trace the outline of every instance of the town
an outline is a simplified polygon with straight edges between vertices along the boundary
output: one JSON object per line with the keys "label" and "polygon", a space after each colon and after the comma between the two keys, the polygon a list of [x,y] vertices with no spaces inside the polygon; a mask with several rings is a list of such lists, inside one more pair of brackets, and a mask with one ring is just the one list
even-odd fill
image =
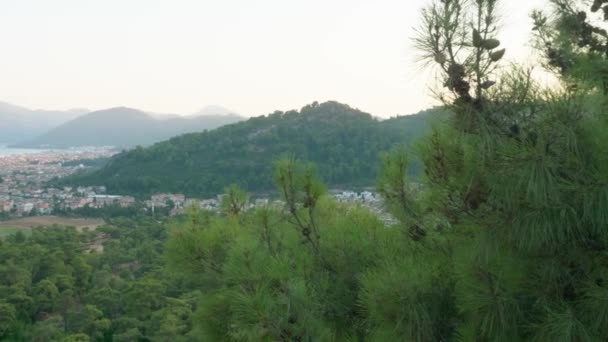
{"label": "town", "polygon": [[[0,212],[3,216],[44,215],[52,214],[59,205],[66,208],[75,207],[88,196],[83,189],[79,194],[78,189],[67,188],[59,189],[45,187],[46,183],[56,178],[61,178],[87,168],[83,163],[87,161],[110,157],[117,152],[110,148],[85,148],[76,150],[42,150],[38,153],[16,154],[0,156]],[[101,193],[104,189],[96,189]]]}
{"label": "town", "polygon": [[[87,166],[79,162],[111,157],[116,151],[109,149],[86,149],[77,151],[63,150],[43,151],[39,153],[14,155],[0,157],[0,166],[0,217],[6,218],[76,212],[80,209],[101,209],[111,206],[126,208],[138,205],[147,212],[153,214],[161,210],[169,215],[183,214],[189,207],[215,212],[220,212],[223,193],[211,198],[188,198],[182,194],[161,193],[152,195],[149,199],[140,201],[131,196],[108,194],[105,186],[82,186],[76,187],[68,186],[57,188],[45,186],[48,181],[70,175],[76,172],[87,170]],[[337,202],[365,205],[387,222],[392,222],[392,218],[383,211],[383,202],[379,194],[370,191],[331,190],[330,194]],[[264,206],[283,207],[284,203],[280,200],[265,196],[253,196],[246,206],[246,210]]]}

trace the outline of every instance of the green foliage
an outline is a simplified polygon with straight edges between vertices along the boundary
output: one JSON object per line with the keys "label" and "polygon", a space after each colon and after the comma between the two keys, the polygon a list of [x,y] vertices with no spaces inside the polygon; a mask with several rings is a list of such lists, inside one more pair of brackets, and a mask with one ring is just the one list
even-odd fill
{"label": "green foliage", "polygon": [[3,301],[4,302],[0,302],[0,339],[8,335],[9,332],[17,320],[16,310],[12,304],[7,303]]}
{"label": "green foliage", "polygon": [[502,58],[506,50],[496,50],[501,44],[499,40],[495,38],[497,34],[496,15],[496,0],[481,0],[477,1],[457,0],[448,1],[432,1],[430,5],[422,11],[422,24],[414,41],[421,53],[421,60],[429,64],[436,64],[441,71],[443,79],[443,83],[452,95],[444,94],[439,94],[444,100],[454,99],[462,103],[478,103],[483,97],[485,91],[496,82],[491,79],[498,66],[496,63]]}
{"label": "green foliage", "polygon": [[192,196],[214,196],[231,184],[236,184],[250,191],[268,191],[273,189],[272,178],[267,176],[272,173],[272,165],[280,156],[292,154],[301,159],[316,163],[320,174],[329,184],[337,186],[371,186],[376,178],[379,153],[398,145],[408,145],[416,138],[428,131],[427,119],[442,114],[441,109],[380,121],[370,115],[335,102],[322,103],[314,103],[305,107],[300,111],[277,112],[205,132],[179,136],[147,148],[136,148],[115,156],[99,171],[83,174],[57,181],[55,185],[68,184],[83,184],[106,185],[109,192],[142,196],[160,192],[177,192]]}
{"label": "green foliage", "polygon": [[[209,217],[202,219],[193,213],[188,223],[174,229],[168,243],[169,267],[196,284],[202,292],[194,321],[194,333],[200,340],[307,340],[398,340],[404,336],[421,340],[434,340],[448,336],[447,322],[453,310],[447,289],[452,286],[445,274],[446,269],[439,261],[432,266],[421,264],[428,252],[417,248],[400,228],[387,229],[375,214],[361,207],[338,204],[325,195],[324,187],[317,178],[311,166],[291,159],[283,159],[276,163],[275,179],[284,201],[284,208],[263,208],[244,213],[239,221],[227,217]],[[436,320],[440,316],[446,320]]]}
{"label": "green foliage", "polygon": [[[469,99],[446,85],[456,96],[446,99],[448,108],[455,114],[453,119],[436,126],[421,145],[421,157],[425,164],[426,180],[420,222],[441,222],[441,233],[437,236],[426,226],[431,233],[423,241],[432,240],[448,252],[453,263],[449,275],[454,285],[451,291],[458,314],[451,318],[459,323],[455,333],[462,341],[477,340],[507,341],[522,340],[557,341],[600,341],[606,338],[604,310],[599,308],[605,301],[607,223],[605,215],[605,147],[599,144],[606,132],[604,83],[596,77],[587,77],[608,66],[605,55],[600,57],[596,50],[595,39],[604,40],[603,34],[588,25],[585,12],[575,12],[575,1],[555,1],[556,13],[552,21],[538,13],[534,14],[540,41],[553,50],[547,53],[549,66],[558,66],[563,87],[544,89],[535,83],[528,71],[515,69],[503,72],[494,87]],[[429,18],[437,22],[441,38],[454,29],[440,20],[458,1],[445,1],[434,5],[435,11]],[[489,6],[495,6],[494,1],[478,1],[471,4],[474,13],[481,13]],[[463,80],[477,80],[477,68],[464,69]],[[443,41],[447,49],[459,50],[459,41]],[[569,58],[558,63],[553,52]],[[400,203],[406,209],[411,200],[406,196]],[[427,30],[420,39],[432,40]],[[427,54],[435,51],[429,46],[422,46]],[[450,71],[446,69],[443,77],[450,78]],[[479,41],[479,48],[489,48]]]}
{"label": "green foliage", "polygon": [[191,320],[193,308],[197,305],[191,298],[189,287],[178,279],[170,278],[162,271],[164,262],[163,256],[164,246],[167,235],[165,225],[149,218],[141,217],[136,219],[114,218],[109,224],[94,231],[79,232],[74,229],[59,227],[34,228],[31,237],[16,238],[15,234],[7,237],[0,248],[0,340],[17,341],[93,341],[116,340],[132,341],[135,336],[144,340],[161,341],[171,340],[182,341],[193,341],[188,336],[192,328]]}
{"label": "green foliage", "polygon": [[233,184],[224,189],[224,196],[221,202],[221,209],[224,214],[231,216],[237,216],[246,209],[246,206],[248,202],[248,195],[241,189],[235,184]]}
{"label": "green foliage", "polygon": [[[545,65],[549,69],[560,73],[566,79],[570,77],[583,81],[589,85],[598,86],[605,94],[608,89],[606,82],[606,44],[608,40],[608,34],[604,25],[607,19],[608,9],[602,0],[594,1],[591,7],[587,1],[563,0],[551,0],[555,12],[549,15],[540,11],[533,13],[535,37],[538,50],[546,57]],[[597,13],[601,5],[603,13]],[[576,86],[583,86],[579,82]]]}
{"label": "green foliage", "polygon": [[416,220],[419,216],[414,196],[415,190],[412,185],[407,176],[407,171],[409,166],[409,162],[407,152],[401,149],[382,155],[381,174],[378,184],[378,189],[380,193],[387,201],[387,205],[393,214],[397,214],[402,221],[409,220]]}

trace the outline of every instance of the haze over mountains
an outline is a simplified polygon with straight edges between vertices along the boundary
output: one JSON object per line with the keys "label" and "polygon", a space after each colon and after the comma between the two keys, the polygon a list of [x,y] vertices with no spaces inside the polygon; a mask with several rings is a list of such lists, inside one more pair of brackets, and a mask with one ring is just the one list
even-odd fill
{"label": "haze over mountains", "polygon": [[0,144],[11,144],[32,139],[40,135],[45,133],[51,129],[90,111],[86,109],[76,109],[64,111],[34,110],[0,101]]}
{"label": "haze over mountains", "polygon": [[[242,117],[222,107],[212,106],[204,109],[200,112],[189,116],[184,116],[165,114],[151,114],[135,109],[123,107],[119,107],[87,113],[84,111],[67,113],[62,116],[55,114],[56,120],[47,120],[54,115],[50,113],[45,115],[43,111],[40,115],[46,119],[46,125],[38,124],[38,126],[21,124],[17,115],[7,116],[2,127],[6,126],[13,128],[5,137],[4,142],[16,147],[41,148],[62,148],[86,146],[103,146],[132,147],[138,145],[148,145],[181,134],[202,131],[215,128],[242,120]],[[34,120],[24,122],[29,123]]]}

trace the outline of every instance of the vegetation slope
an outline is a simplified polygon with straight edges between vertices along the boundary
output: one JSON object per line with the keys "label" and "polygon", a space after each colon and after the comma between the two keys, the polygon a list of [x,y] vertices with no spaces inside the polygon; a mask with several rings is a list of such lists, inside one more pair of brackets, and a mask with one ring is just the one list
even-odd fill
{"label": "vegetation slope", "polygon": [[146,148],[139,147],[115,156],[100,170],[66,179],[61,182],[73,184],[106,185],[110,193],[144,195],[156,192],[178,192],[190,195],[213,195],[221,192],[226,185],[236,183],[252,191],[266,191],[273,188],[271,176],[273,162],[282,156],[295,155],[300,159],[316,163],[323,178],[333,186],[371,186],[375,183],[380,153],[399,145],[408,146],[430,129],[428,120],[441,111],[429,111],[382,121],[366,113],[335,102],[304,106],[301,111],[277,112],[205,132],[182,135]]}

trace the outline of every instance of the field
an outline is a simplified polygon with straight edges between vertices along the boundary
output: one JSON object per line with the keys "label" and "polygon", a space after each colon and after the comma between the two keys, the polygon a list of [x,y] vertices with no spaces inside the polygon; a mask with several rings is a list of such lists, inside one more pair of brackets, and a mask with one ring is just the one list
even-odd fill
{"label": "field", "polygon": [[104,221],[99,219],[69,218],[50,216],[37,216],[33,217],[29,217],[10,220],[0,222],[0,238],[14,233],[19,230],[23,230],[27,234],[29,234],[32,228],[40,226],[60,225],[65,226],[71,226],[81,230],[87,227],[91,229],[95,229],[104,223]]}

